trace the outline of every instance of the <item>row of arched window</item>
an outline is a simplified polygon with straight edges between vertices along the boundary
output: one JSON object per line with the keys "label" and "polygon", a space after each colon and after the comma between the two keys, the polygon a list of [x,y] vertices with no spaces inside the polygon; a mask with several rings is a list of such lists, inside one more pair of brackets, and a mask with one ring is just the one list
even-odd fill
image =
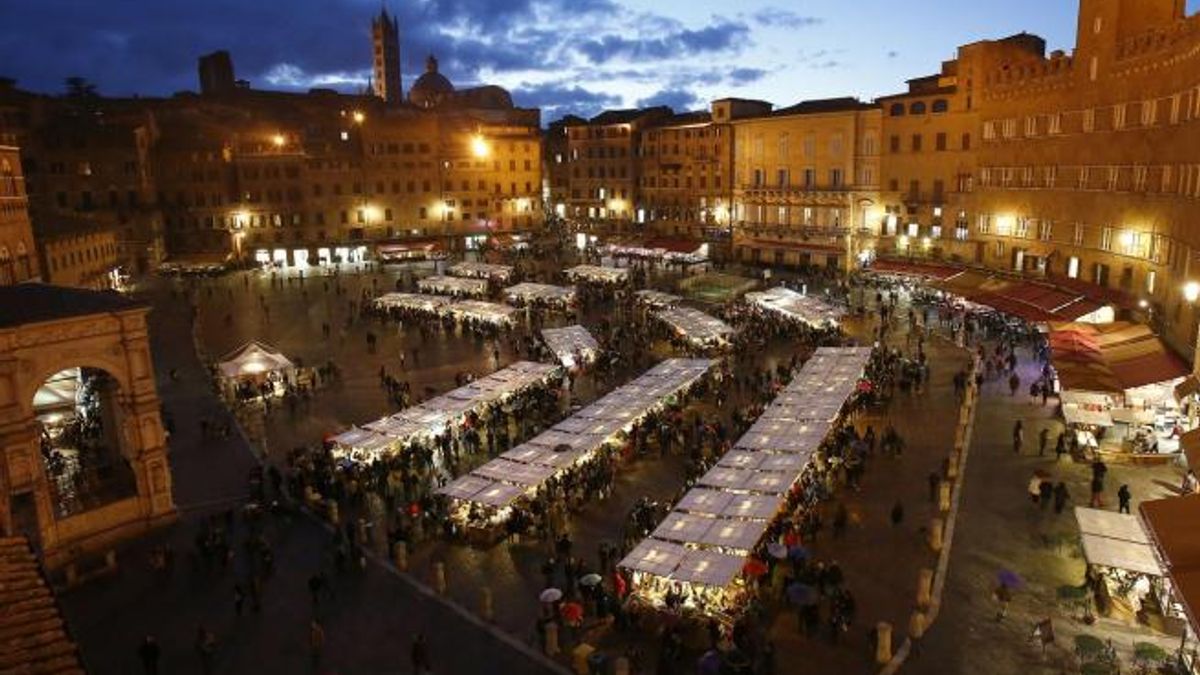
{"label": "row of arched window", "polygon": [[[927,113],[926,101],[916,101],[906,106],[903,102],[898,102],[891,105],[889,109],[889,115],[893,117],[904,116],[905,114],[914,115],[922,115]],[[935,99],[929,107],[932,113],[944,113],[948,111],[948,101],[945,99]]]}

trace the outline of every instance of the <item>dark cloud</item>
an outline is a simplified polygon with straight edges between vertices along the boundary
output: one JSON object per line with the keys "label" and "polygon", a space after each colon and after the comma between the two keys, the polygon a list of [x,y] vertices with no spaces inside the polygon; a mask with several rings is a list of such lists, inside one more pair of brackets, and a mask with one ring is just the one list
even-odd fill
{"label": "dark cloud", "polygon": [[606,63],[615,59],[638,60],[658,60],[729,51],[735,52],[749,41],[750,30],[747,24],[715,16],[713,24],[699,29],[681,29],[654,37],[640,37],[630,38],[619,35],[609,35],[586,41],[578,46],[578,50],[594,64]]}
{"label": "dark cloud", "polygon": [[726,79],[732,86],[742,86],[753,83],[761,79],[767,75],[769,71],[764,69],[743,67],[731,69],[727,74]]}
{"label": "dark cloud", "polygon": [[523,83],[512,92],[514,103],[524,107],[542,107],[543,121],[548,122],[572,114],[587,118],[597,114],[606,108],[620,106],[622,102],[621,96],[600,92],[592,91],[576,85],[563,82],[550,82],[537,84]]}
{"label": "dark cloud", "polygon": [[706,108],[705,103],[692,92],[684,89],[663,89],[648,97],[637,100],[637,107],[646,107],[664,105],[669,107],[678,113],[691,111]]}
{"label": "dark cloud", "polygon": [[765,7],[755,12],[751,17],[759,24],[766,27],[804,28],[819,25],[825,21],[819,17],[802,15],[790,10],[777,7]]}

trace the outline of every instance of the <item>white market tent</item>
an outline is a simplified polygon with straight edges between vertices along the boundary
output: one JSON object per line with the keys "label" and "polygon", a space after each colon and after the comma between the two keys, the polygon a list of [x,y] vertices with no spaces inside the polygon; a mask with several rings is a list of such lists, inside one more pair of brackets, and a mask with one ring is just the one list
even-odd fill
{"label": "white market tent", "polygon": [[621,566],[636,572],[665,576],[676,570],[688,551],[682,546],[659,540],[648,538],[639,543],[622,561]]}
{"label": "white market tent", "polygon": [[1154,576],[1165,576],[1165,572],[1156,555],[1153,547],[1140,519],[1136,516],[1094,508],[1074,507],[1075,515],[1079,526],[1085,558],[1090,564],[1131,571]]}
{"label": "white market tent", "polygon": [[678,334],[694,345],[705,347],[717,346],[727,344],[734,331],[728,324],[701,311],[687,307],[669,307],[655,311],[654,316],[668,325]]}
{"label": "white market tent", "polygon": [[[685,494],[660,526],[618,565],[622,568],[639,573],[634,580],[652,589],[671,582],[683,582],[715,591],[732,589],[753,550],[760,545],[773,520],[782,514],[789,490],[801,479],[812,455],[817,451],[834,425],[828,411],[840,409],[854,392],[871,356],[871,348],[819,348],[792,381],[719,463],[698,479],[697,486]],[[722,597],[706,592],[695,595],[696,607],[703,613],[714,614],[721,611]],[[686,548],[682,558],[662,554],[651,566],[642,562],[647,551],[677,551],[676,544]],[[647,597],[652,604],[661,603],[661,598]]]}
{"label": "white market tent", "polygon": [[[701,359],[671,359],[660,363],[635,380],[615,390],[521,446],[473,471],[470,476],[484,478],[497,483],[520,486],[525,494],[532,495],[550,479],[595,456],[605,444],[616,439],[649,414],[662,408],[675,396],[687,390],[703,377],[715,362]],[[465,491],[458,485],[464,476],[439,489],[438,493],[454,498],[462,506],[477,504],[491,506],[474,497],[462,498],[456,495]],[[566,455],[563,461],[550,460],[555,453]],[[544,448],[542,453],[532,452],[533,447]]]}
{"label": "white market tent", "polygon": [[[383,458],[400,451],[412,442],[433,438],[464,419],[468,413],[481,411],[488,405],[506,400],[512,396],[545,384],[558,372],[559,366],[522,361],[437,397],[360,427],[353,427],[332,438],[334,459],[362,462]],[[470,486],[458,486],[459,491],[466,491]]]}
{"label": "white market tent", "polygon": [[417,283],[418,288],[423,292],[456,296],[473,296],[478,297],[486,295],[488,290],[488,284],[487,279],[465,278],[450,276],[440,276],[436,275],[420,279]]}
{"label": "white market tent", "polygon": [[625,282],[628,278],[630,271],[626,268],[617,268],[588,265],[580,265],[563,271],[567,278],[576,281],[584,281],[613,284]]}
{"label": "white market tent", "polygon": [[841,308],[837,308],[817,298],[799,293],[785,287],[780,286],[767,291],[747,293],[745,297],[747,301],[765,310],[772,312],[790,320],[816,327],[837,325],[845,313]]}
{"label": "white market tent", "polygon": [[294,371],[295,365],[275,348],[258,341],[251,341],[224,356],[218,364],[218,369],[223,377],[229,380],[258,379],[271,373],[288,374]]}
{"label": "white market tent", "polygon": [[452,276],[470,278],[494,280],[500,282],[507,282],[511,277],[514,269],[512,266],[470,261],[462,261],[448,268],[447,273]]}
{"label": "white market tent", "polygon": [[449,306],[450,313],[460,319],[467,319],[500,325],[512,324],[513,316],[516,312],[515,308],[495,303],[480,301],[462,301]]}
{"label": "white market tent", "polygon": [[[559,328],[549,328],[541,330],[541,335],[547,347],[559,360],[565,367],[571,368],[593,362],[600,350],[598,342],[583,326],[576,325]],[[583,363],[576,363],[577,357]]]}
{"label": "white market tent", "polygon": [[504,290],[504,294],[507,300],[514,305],[521,306],[536,302],[547,304],[569,305],[574,302],[576,293],[574,287],[568,287],[528,282],[524,282],[509,287]]}
{"label": "white market tent", "polygon": [[426,294],[391,292],[376,298],[374,302],[377,307],[384,309],[397,308],[436,313],[453,303],[453,299],[445,296]]}
{"label": "white market tent", "polygon": [[653,308],[663,308],[675,306],[683,299],[679,296],[651,289],[645,289],[634,292],[635,297],[638,302]]}

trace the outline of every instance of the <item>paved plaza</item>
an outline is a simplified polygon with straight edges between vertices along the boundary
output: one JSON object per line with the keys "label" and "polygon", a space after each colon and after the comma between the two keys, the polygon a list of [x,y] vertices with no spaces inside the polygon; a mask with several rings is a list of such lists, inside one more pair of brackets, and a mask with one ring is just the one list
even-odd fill
{"label": "paved plaza", "polygon": [[[139,640],[153,634],[162,646],[164,672],[202,672],[194,641],[201,625],[218,637],[214,673],[407,673],[413,637],[425,635],[437,673],[561,673],[568,661],[543,657],[537,624],[551,544],[532,537],[480,549],[433,534],[411,545],[407,574],[394,569],[383,537],[373,537],[365,570],[338,571],[331,532],[318,518],[297,511],[248,519],[240,514],[249,494],[248,476],[261,458],[280,466],[293,447],[317,445],[331,433],[398,411],[379,379],[380,368],[403,375],[422,399],[452,389],[462,374],[485,375],[525,357],[520,340],[452,331],[426,332],[413,325],[358,316],[364,300],[440,270],[431,262],[390,268],[345,268],[335,276],[235,273],[198,282],[158,278],[143,282],[137,292],[153,302],[154,354],[168,424],[180,523],[119,551],[120,573],[62,594],[65,610],[94,672],[137,673]],[[1029,504],[1025,481],[1038,468],[1066,481],[1077,503],[1087,491],[1087,467],[1030,454],[1015,457],[1007,440],[1013,419],[1024,418],[1034,437],[1043,424],[1059,430],[1052,409],[990,381],[984,385],[941,616],[903,668],[908,672],[1059,672],[1070,659],[1067,647],[1052,647],[1045,657],[1028,638],[1034,620],[1052,616],[1065,646],[1077,630],[1111,637],[1124,649],[1147,631],[1104,620],[1086,627],[1054,600],[1057,587],[1082,582],[1083,562],[1069,541],[1075,520]],[[920,392],[897,392],[887,404],[857,414],[858,430],[894,428],[907,443],[901,455],[872,457],[857,491],[842,487],[818,509],[827,525],[844,506],[849,524],[838,537],[827,527],[808,545],[815,559],[839,564],[858,607],[846,632],[805,635],[784,598],[768,598],[761,630],[774,649],[776,672],[793,672],[789,664],[803,663],[805,672],[874,673],[874,625],[883,620],[895,626],[895,646],[902,644],[914,605],[919,570],[937,566],[927,542],[927,526],[937,510],[928,485],[952,446],[959,405],[951,377],[969,364],[969,354],[938,334],[924,343],[931,364],[930,383]],[[211,360],[255,338],[311,365],[335,363],[341,377],[306,403],[243,416],[228,436],[203,432],[231,420],[192,347]],[[596,566],[600,545],[622,541],[630,512],[640,500],[673,504],[688,486],[688,457],[678,451],[646,453],[621,466],[608,497],[570,512],[565,523],[577,556]],[[685,661],[659,663],[661,624],[625,631],[587,621],[582,631],[562,637],[566,650],[585,641],[613,656],[629,655],[642,672],[694,672],[689,662],[708,648],[705,634],[687,635]],[[521,420],[518,442],[674,353],[661,341],[605,377],[582,375],[556,412]],[[725,384],[720,407],[711,393],[692,402],[684,414],[732,426],[732,413],[762,397],[736,380]],[[1179,480],[1178,469],[1113,468],[1112,486],[1128,481],[1137,501],[1168,495]],[[772,371],[801,353],[790,339],[773,339],[751,353],[735,353],[735,374]],[[232,528],[233,556],[228,564],[211,565],[197,557],[195,537],[214,522]],[[1026,581],[1005,621],[995,621],[990,588],[1001,569],[1016,570]],[[241,552],[260,536],[270,542],[274,561],[259,590],[248,592],[256,571]],[[846,319],[844,332],[869,344],[878,322],[872,301],[865,316]],[[898,319],[886,344],[911,354],[917,341]],[[580,310],[579,321],[592,330],[616,315],[594,305]],[[151,552],[168,545],[176,560],[170,572],[150,571]],[[309,580],[322,571],[330,581],[315,604],[309,594]],[[445,565],[448,589],[443,598],[433,592],[435,563]],[[493,594],[494,616],[486,621],[479,615],[484,587]],[[678,275],[657,270],[653,285],[671,291]],[[318,652],[311,644],[312,620],[321,624],[326,639]],[[558,260],[532,266],[531,273],[549,280]],[[390,527],[386,516],[368,509],[376,533]],[[482,463],[486,456],[467,456],[460,471]],[[573,319],[554,315],[546,325],[564,325]],[[235,585],[247,596],[238,612]]]}

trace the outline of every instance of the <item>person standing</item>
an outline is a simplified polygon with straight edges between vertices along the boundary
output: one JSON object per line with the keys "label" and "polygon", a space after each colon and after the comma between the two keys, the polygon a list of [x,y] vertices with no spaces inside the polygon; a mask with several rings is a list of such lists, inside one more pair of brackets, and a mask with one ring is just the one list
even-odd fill
{"label": "person standing", "polygon": [[1049,435],[1049,428],[1043,428],[1039,433],[1039,456],[1044,456],[1047,448]]}
{"label": "person standing", "polygon": [[1070,498],[1065,482],[1060,481],[1055,485],[1053,494],[1054,500],[1054,509],[1056,514],[1061,514],[1065,507],[1066,503]]}
{"label": "person standing", "polygon": [[198,627],[195,647],[201,666],[201,672],[205,675],[210,675],[214,672],[217,643],[215,635],[202,625]]}
{"label": "person standing", "polygon": [[1019,419],[1014,423],[1013,434],[1013,444],[1014,454],[1020,454],[1022,449],[1024,434],[1023,421]]}
{"label": "person standing", "polygon": [[1020,386],[1020,379],[1015,371],[1010,375],[1008,383],[1010,390],[1010,396],[1015,397],[1016,392]]}
{"label": "person standing", "polygon": [[1130,514],[1130,508],[1132,496],[1127,484],[1122,484],[1117,493],[1119,504],[1119,513]]}

